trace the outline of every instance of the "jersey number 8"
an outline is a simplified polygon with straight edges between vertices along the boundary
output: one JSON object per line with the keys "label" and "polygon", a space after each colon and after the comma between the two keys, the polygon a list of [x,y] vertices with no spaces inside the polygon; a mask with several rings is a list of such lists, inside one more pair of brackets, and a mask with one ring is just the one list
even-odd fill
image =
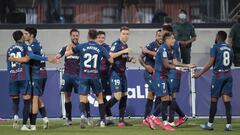
{"label": "jersey number 8", "polygon": [[230,53],[228,51],[224,51],[223,54],[223,65],[225,66],[229,66],[230,62]]}

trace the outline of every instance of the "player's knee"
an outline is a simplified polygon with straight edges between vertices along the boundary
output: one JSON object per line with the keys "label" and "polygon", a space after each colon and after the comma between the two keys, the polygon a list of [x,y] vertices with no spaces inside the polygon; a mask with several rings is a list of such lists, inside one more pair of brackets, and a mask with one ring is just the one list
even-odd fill
{"label": "player's knee", "polygon": [[40,107],[44,107],[44,103],[42,99],[40,97],[38,100],[38,106]]}
{"label": "player's knee", "polygon": [[171,96],[172,98],[176,98],[176,92],[173,92]]}
{"label": "player's knee", "polygon": [[229,102],[231,100],[230,96],[226,95],[223,95],[222,97],[224,102]]}
{"label": "player's knee", "polygon": [[87,103],[87,95],[80,95],[80,96],[79,99],[80,97],[80,102]]}
{"label": "player's knee", "polygon": [[122,93],[120,92],[116,92],[118,93],[114,93],[114,97],[119,101],[121,99],[122,95]]}
{"label": "player's knee", "polygon": [[26,100],[30,100],[31,98],[31,96],[29,95],[23,95],[23,99]]}
{"label": "player's knee", "polygon": [[97,95],[97,99],[99,104],[103,104],[104,103],[103,100],[103,93],[102,92]]}
{"label": "player's knee", "polygon": [[211,97],[211,102],[217,102],[218,100],[218,98],[216,97]]}
{"label": "player's knee", "polygon": [[155,95],[154,94],[153,92],[148,92],[147,99],[153,100]]}
{"label": "player's knee", "polygon": [[19,99],[19,96],[13,96],[10,98],[15,99]]}

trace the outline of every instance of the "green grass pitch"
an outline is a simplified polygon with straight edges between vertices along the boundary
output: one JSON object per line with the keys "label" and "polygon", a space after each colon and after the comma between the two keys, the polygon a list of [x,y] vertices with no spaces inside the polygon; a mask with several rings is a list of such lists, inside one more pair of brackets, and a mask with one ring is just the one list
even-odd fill
{"label": "green grass pitch", "polygon": [[234,130],[230,132],[225,132],[224,129],[225,123],[225,119],[217,119],[215,120],[214,129],[213,131],[205,131],[199,128],[199,125],[207,121],[207,119],[189,119],[185,124],[180,127],[175,131],[165,131],[161,130],[158,128],[155,130],[151,130],[147,127],[142,125],[142,119],[127,119],[127,123],[128,122],[134,125],[133,126],[123,127],[110,126],[103,128],[101,128],[96,126],[88,127],[85,129],[80,129],[79,124],[79,120],[75,119],[74,121],[73,119],[73,125],[69,127],[64,127],[63,124],[64,120],[50,120],[50,125],[49,129],[46,130],[42,129],[42,121],[40,120],[38,121],[37,126],[37,131],[31,132],[27,131],[23,132],[18,129],[13,129],[12,126],[12,121],[2,122],[0,124],[0,135],[240,135],[240,119],[234,119],[233,122],[233,128]]}

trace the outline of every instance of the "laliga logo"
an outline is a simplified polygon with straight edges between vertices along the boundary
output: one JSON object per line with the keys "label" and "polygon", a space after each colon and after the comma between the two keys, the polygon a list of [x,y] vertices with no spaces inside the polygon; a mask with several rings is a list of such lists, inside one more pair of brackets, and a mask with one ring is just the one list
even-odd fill
{"label": "laliga logo", "polygon": [[[149,85],[147,84],[144,85],[144,90],[141,90],[141,86],[140,85],[136,85],[136,87],[134,88],[128,88],[128,93],[127,91],[128,97],[128,99],[142,99],[146,98],[148,94],[148,91]],[[88,96],[88,100],[90,104],[91,104],[95,107],[98,107],[98,102],[95,95],[93,94],[89,94]],[[106,97],[107,99],[108,102],[111,98],[111,96],[108,96]]]}
{"label": "laliga logo", "polygon": [[148,90],[149,86],[150,85],[146,84],[144,85],[145,89],[141,91],[141,86],[139,85],[136,86],[136,88],[128,88],[128,94],[127,92],[128,96],[128,99],[142,99],[146,98],[148,94]]}

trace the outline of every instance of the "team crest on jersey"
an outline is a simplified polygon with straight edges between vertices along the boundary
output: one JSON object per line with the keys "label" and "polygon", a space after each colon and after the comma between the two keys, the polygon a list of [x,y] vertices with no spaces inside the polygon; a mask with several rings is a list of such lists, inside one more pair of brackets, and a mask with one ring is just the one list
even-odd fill
{"label": "team crest on jersey", "polygon": [[32,51],[32,49],[29,45],[28,47],[28,51]]}
{"label": "team crest on jersey", "polygon": [[115,50],[115,46],[112,46],[111,49],[111,51],[114,51]]}
{"label": "team crest on jersey", "polygon": [[163,57],[167,57],[167,53],[164,49],[163,53]]}

